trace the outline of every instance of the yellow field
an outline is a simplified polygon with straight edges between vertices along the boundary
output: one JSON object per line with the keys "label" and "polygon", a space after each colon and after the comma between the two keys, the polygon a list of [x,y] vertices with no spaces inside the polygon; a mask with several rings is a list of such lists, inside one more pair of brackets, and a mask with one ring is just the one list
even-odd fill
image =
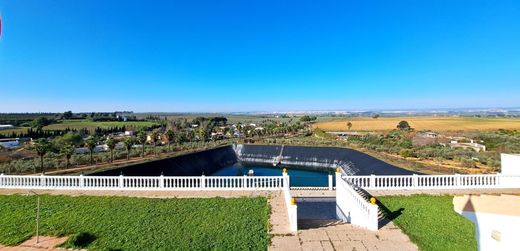
{"label": "yellow field", "polygon": [[352,124],[351,131],[385,131],[395,129],[398,123],[402,120],[408,121],[411,127],[417,130],[451,131],[487,131],[501,129],[520,129],[520,119],[506,119],[484,118],[452,117],[381,117],[376,119],[369,117],[356,117],[338,120],[319,122],[312,127],[319,128],[326,131],[348,131],[347,124],[349,120]]}

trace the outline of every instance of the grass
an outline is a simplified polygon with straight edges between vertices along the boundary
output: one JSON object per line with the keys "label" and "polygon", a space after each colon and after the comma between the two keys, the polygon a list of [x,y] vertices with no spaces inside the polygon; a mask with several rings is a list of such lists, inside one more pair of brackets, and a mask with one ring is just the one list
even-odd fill
{"label": "grass", "polygon": [[[269,244],[268,223],[270,209],[266,198],[259,197],[253,198],[166,199],[156,199],[121,197],[112,197],[82,196],[76,197],[41,195],[41,211],[40,234],[48,236],[69,236],[69,240],[62,246],[69,248],[87,248],[91,250],[216,250],[266,250]],[[16,245],[30,238],[35,232],[35,196],[9,195],[0,197],[0,245]]]}
{"label": "grass", "polygon": [[411,195],[413,196],[391,196],[378,198],[380,206],[390,219],[394,218],[393,222],[402,229],[402,231],[408,235],[412,241],[418,245],[421,250],[477,250],[477,243],[475,237],[475,226],[471,222],[455,212],[453,209],[452,196]]}
{"label": "grass", "polygon": [[435,117],[431,116],[423,117],[381,117],[376,119],[369,117],[357,117],[345,119],[319,122],[314,125],[314,126],[326,131],[348,131],[347,123],[349,120],[352,124],[351,131],[386,131],[395,129],[400,120],[404,120],[408,121],[411,127],[417,130],[431,130],[443,132],[448,131],[488,131],[500,129],[520,129],[520,119],[479,118],[473,117]]}

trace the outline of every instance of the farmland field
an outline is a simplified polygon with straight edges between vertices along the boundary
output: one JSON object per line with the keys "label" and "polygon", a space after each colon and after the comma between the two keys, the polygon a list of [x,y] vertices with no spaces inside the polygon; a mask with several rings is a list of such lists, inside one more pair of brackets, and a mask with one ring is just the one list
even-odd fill
{"label": "farmland field", "polygon": [[338,120],[325,121],[314,124],[314,128],[319,128],[326,131],[348,131],[347,123],[349,120],[352,124],[351,130],[356,131],[386,131],[395,129],[400,120],[404,120],[409,122],[410,126],[416,130],[431,130],[443,132],[448,131],[488,131],[500,129],[520,129],[520,119],[485,118],[467,117],[430,117],[381,117],[376,119],[369,117],[356,117]]}
{"label": "farmland field", "polygon": [[[64,246],[68,248],[85,248],[91,250],[266,250],[269,243],[268,229],[269,207],[266,198],[259,197],[253,198],[165,199],[156,199],[121,197],[95,197],[83,196],[75,197],[42,195],[41,200],[41,212],[40,235],[49,236],[76,236],[80,234],[89,237],[84,243],[75,243],[71,237]],[[36,196],[9,195],[0,197],[0,245],[16,245],[34,236]]]}
{"label": "farmland field", "polygon": [[[95,122],[87,120],[66,120],[59,123],[49,125],[42,128],[45,130],[63,130],[67,128],[80,130],[78,129],[87,128],[91,133],[94,129],[98,127],[106,129],[113,127],[120,127],[125,126],[127,129],[134,130],[144,127],[150,127],[157,124],[156,122],[146,121],[111,122]],[[28,127],[19,127],[12,129],[0,130],[0,134],[8,135],[13,132],[18,133],[23,132],[27,132]]]}
{"label": "farmland field", "polygon": [[67,120],[60,123],[54,124],[44,127],[44,130],[62,130],[68,128],[73,129],[77,129],[86,128],[89,130],[93,130],[97,127],[103,128],[118,127],[125,126],[128,128],[136,129],[142,127],[149,127],[154,125],[158,123],[147,121],[139,121],[117,122],[96,122],[85,120]]}

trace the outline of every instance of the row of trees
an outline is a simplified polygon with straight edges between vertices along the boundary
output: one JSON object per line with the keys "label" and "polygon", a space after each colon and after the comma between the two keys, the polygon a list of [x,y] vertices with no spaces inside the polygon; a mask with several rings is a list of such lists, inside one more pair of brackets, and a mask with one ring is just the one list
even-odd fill
{"label": "row of trees", "polygon": [[[34,141],[34,149],[40,160],[40,172],[44,173],[44,157],[47,153],[52,152],[58,153],[65,157],[66,167],[69,167],[71,157],[75,152],[76,147],[83,146],[88,149],[90,156],[90,164],[93,165],[93,155],[98,145],[105,144],[110,152],[110,162],[113,162],[114,158],[113,153],[119,142],[123,143],[126,153],[127,161],[130,157],[130,152],[135,144],[140,144],[142,149],[141,156],[145,157],[145,146],[148,142],[153,146],[155,155],[157,155],[157,147],[163,139],[168,145],[168,151],[171,152],[171,145],[175,143],[181,144],[187,141],[186,135],[182,133],[176,133],[172,130],[168,130],[162,134],[157,131],[154,131],[149,134],[142,130],[135,136],[126,137],[120,140],[110,136],[103,139],[95,136],[91,136],[84,140],[82,138],[79,134],[71,132],[56,138],[52,141],[46,138],[41,138]],[[36,167],[34,172],[38,172]]]}

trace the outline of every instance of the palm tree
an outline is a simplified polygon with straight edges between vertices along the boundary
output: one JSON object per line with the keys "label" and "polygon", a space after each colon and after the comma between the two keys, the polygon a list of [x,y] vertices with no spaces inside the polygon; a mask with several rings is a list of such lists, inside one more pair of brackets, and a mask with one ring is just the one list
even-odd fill
{"label": "palm tree", "polygon": [[114,159],[113,156],[113,151],[115,148],[118,142],[117,140],[111,137],[108,137],[106,141],[105,142],[110,151],[111,157],[111,161],[112,163]]}
{"label": "palm tree", "polygon": [[171,151],[171,143],[175,141],[176,137],[175,132],[173,130],[169,129],[170,130],[167,130],[165,134],[164,135],[164,136],[168,142],[168,151]]}
{"label": "palm tree", "polygon": [[97,140],[93,137],[88,137],[85,142],[85,146],[87,147],[90,152],[90,165],[94,164],[93,163],[93,153],[95,148],[97,144]]}
{"label": "palm tree", "polygon": [[135,137],[131,136],[132,137],[128,137],[123,140],[123,142],[125,146],[127,153],[127,160],[129,160],[130,156],[130,151],[136,140]]}
{"label": "palm tree", "polygon": [[146,156],[145,155],[145,145],[147,140],[147,136],[145,132],[144,131],[140,131],[137,135],[137,140],[142,146],[142,157]]}
{"label": "palm tree", "polygon": [[156,131],[154,131],[150,136],[153,143],[154,148],[154,152],[155,156],[157,156],[157,152],[156,149],[157,143],[159,140],[159,133]]}
{"label": "palm tree", "polygon": [[[34,146],[37,153],[40,158],[40,170],[44,175],[44,170],[43,159],[44,155],[51,149],[51,145],[49,141],[47,139],[43,138],[39,139],[34,142]],[[34,169],[35,173],[37,172],[36,168]]]}
{"label": "palm tree", "polygon": [[71,157],[74,153],[74,146],[70,145],[71,144],[66,144],[60,149],[60,153],[65,156],[66,160],[66,168],[68,168],[70,163],[70,159]]}

